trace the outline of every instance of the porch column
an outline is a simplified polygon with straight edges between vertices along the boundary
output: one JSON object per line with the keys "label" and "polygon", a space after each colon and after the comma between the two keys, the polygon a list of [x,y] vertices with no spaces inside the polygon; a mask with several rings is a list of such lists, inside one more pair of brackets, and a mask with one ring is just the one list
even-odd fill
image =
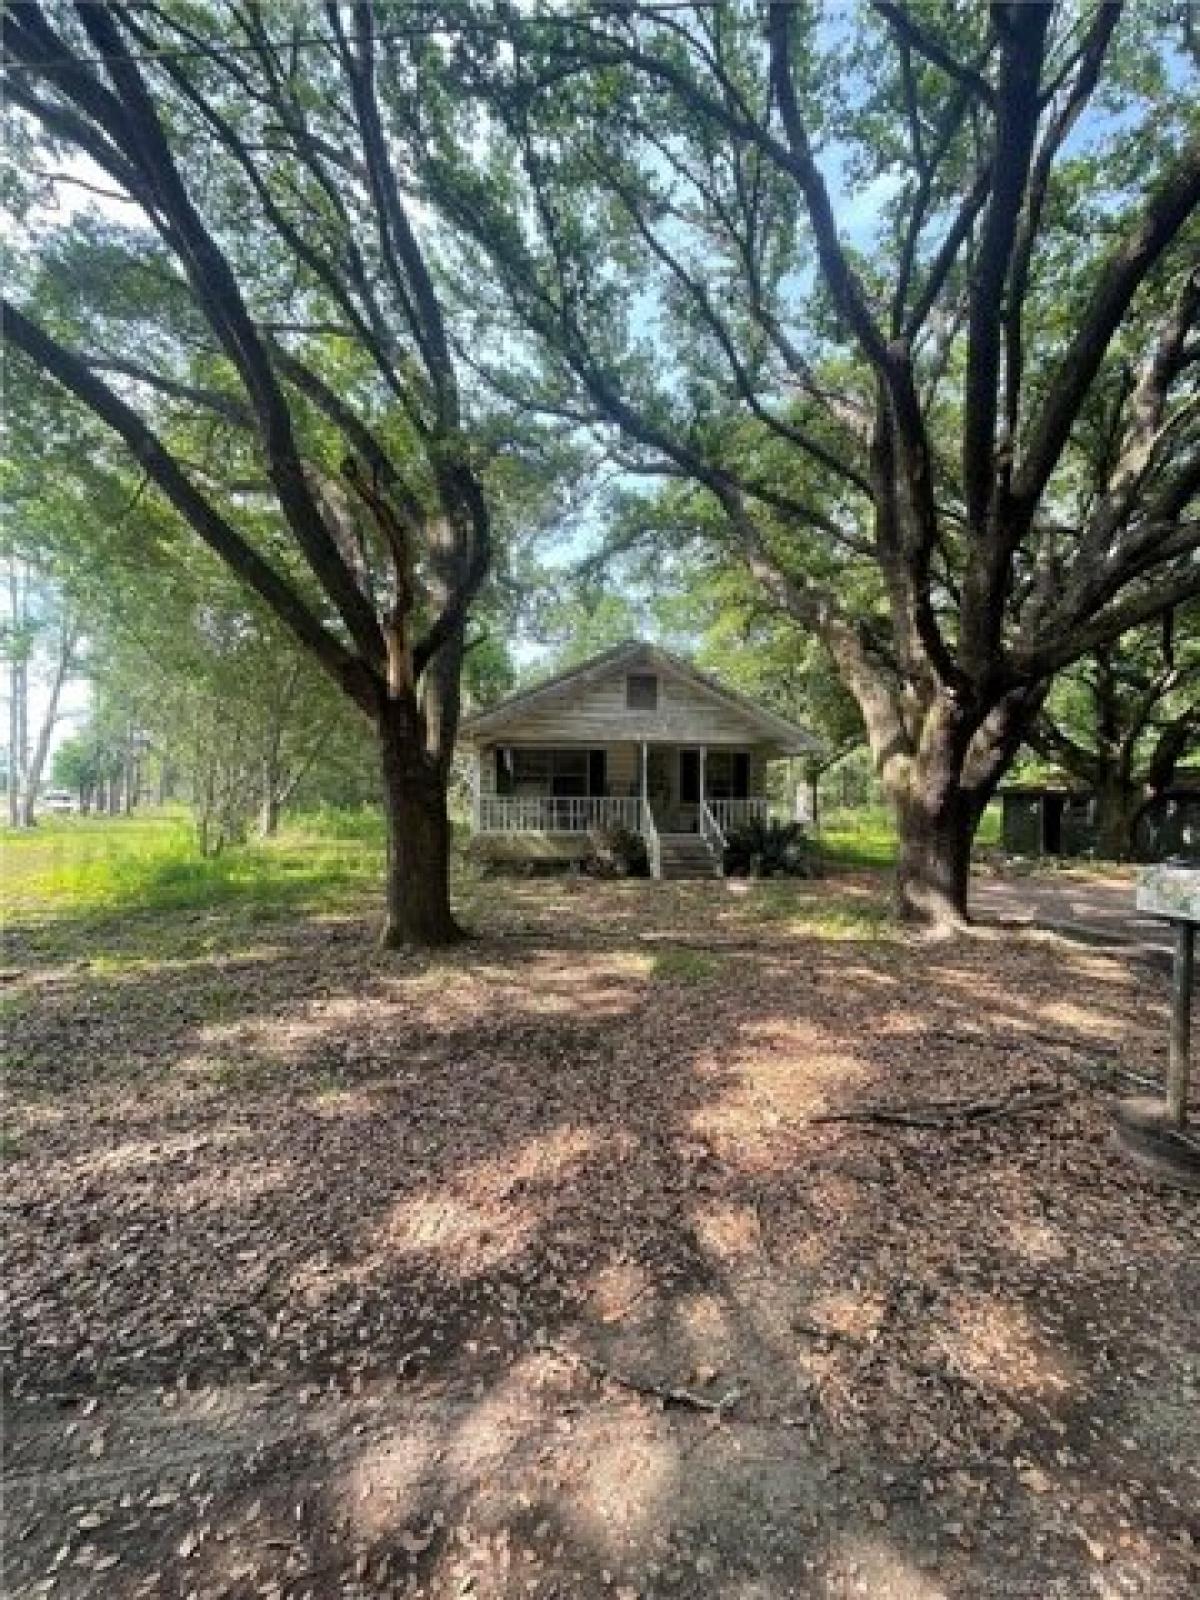
{"label": "porch column", "polygon": [[648,804],[648,743],[644,740],[641,745],[641,798],[644,809]]}
{"label": "porch column", "polygon": [[699,800],[701,811],[701,821],[703,818],[703,813],[706,802],[706,746],[701,745],[699,752]]}

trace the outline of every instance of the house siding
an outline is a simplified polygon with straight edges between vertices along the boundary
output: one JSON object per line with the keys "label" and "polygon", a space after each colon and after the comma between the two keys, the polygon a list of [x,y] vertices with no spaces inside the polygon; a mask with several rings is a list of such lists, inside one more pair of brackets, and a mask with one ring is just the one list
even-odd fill
{"label": "house siding", "polygon": [[690,682],[659,669],[659,702],[655,711],[629,710],[625,704],[627,670],[618,669],[606,677],[540,705],[532,705],[524,715],[514,716],[492,740],[491,744],[516,745],[522,744],[611,746],[628,740],[747,748],[762,741],[762,730],[750,719]]}

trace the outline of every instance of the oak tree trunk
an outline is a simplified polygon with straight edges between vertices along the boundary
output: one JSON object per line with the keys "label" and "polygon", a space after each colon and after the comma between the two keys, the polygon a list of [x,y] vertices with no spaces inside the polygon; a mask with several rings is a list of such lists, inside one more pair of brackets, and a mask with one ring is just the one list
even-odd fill
{"label": "oak tree trunk", "polygon": [[916,748],[889,773],[886,761],[882,765],[885,784],[895,809],[899,838],[896,889],[897,912],[903,918],[947,931],[966,927],[972,846],[981,818],[1041,701],[1042,688],[1031,688],[1006,696],[985,714],[968,715],[950,699],[931,704]]}
{"label": "oak tree trunk", "polygon": [[1135,828],[1144,807],[1144,800],[1141,788],[1137,783],[1118,774],[1112,774],[1096,786],[1096,853],[1104,860],[1123,861],[1132,860],[1135,854]]}
{"label": "oak tree trunk", "polygon": [[933,795],[919,785],[897,808],[899,847],[896,880],[897,913],[903,918],[946,930],[964,926],[968,919],[968,898],[971,852],[981,810],[972,794],[956,786],[950,794]]}
{"label": "oak tree trunk", "polygon": [[404,712],[388,703],[378,719],[387,837],[386,920],[381,941],[389,948],[412,946],[431,948],[451,945],[464,936],[451,911],[449,895],[450,834],[445,777],[438,763],[429,757],[404,726]]}

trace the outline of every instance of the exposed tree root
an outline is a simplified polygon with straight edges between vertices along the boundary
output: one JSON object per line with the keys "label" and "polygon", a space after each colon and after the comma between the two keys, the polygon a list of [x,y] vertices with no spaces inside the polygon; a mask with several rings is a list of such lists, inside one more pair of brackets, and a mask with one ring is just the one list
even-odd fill
{"label": "exposed tree root", "polygon": [[919,1106],[901,1107],[874,1105],[841,1111],[816,1114],[808,1120],[815,1124],[856,1123],[939,1129],[965,1123],[978,1123],[1056,1106],[1070,1098],[1072,1090],[1043,1090],[1039,1085],[1031,1087],[1000,1099],[950,1103],[928,1103]]}
{"label": "exposed tree root", "polygon": [[635,1377],[621,1372],[598,1358],[581,1353],[548,1338],[538,1340],[539,1346],[584,1369],[595,1377],[644,1396],[658,1399],[664,1408],[686,1408],[721,1417],[741,1396],[741,1390],[732,1387],[719,1397],[704,1396],[688,1388]]}

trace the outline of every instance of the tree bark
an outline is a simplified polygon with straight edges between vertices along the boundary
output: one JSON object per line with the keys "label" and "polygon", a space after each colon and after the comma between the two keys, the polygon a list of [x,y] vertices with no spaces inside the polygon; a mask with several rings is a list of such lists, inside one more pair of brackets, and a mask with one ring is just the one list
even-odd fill
{"label": "tree bark", "polygon": [[450,835],[445,776],[440,764],[426,755],[406,725],[415,712],[415,706],[386,702],[378,719],[387,838],[386,918],[381,941],[387,948],[449,946],[464,937],[452,913],[449,897],[449,863]]}
{"label": "tree bark", "polygon": [[280,813],[280,794],[279,745],[278,726],[269,733],[261,764],[261,782],[258,827],[259,837],[266,839],[277,835]]}
{"label": "tree bark", "polygon": [[916,777],[908,795],[896,807],[899,841],[895,889],[897,913],[903,920],[925,924],[937,931],[952,931],[967,926],[971,850],[982,809],[975,795],[954,781],[949,789],[934,776]]}
{"label": "tree bark", "polygon": [[280,809],[277,784],[273,775],[264,774],[259,813],[258,836],[265,839],[274,837],[278,832]]}
{"label": "tree bark", "polygon": [[13,828],[20,826],[22,811],[21,798],[28,756],[26,723],[27,713],[28,676],[24,642],[21,635],[27,621],[27,602],[16,562],[10,559],[7,566],[9,598],[9,621],[14,634],[9,665],[9,739],[7,785],[7,805],[9,826]]}
{"label": "tree bark", "polygon": [[1136,824],[1144,808],[1144,796],[1141,786],[1131,778],[1118,773],[1109,773],[1096,787],[1096,852],[1104,860],[1126,861],[1134,858],[1134,835]]}
{"label": "tree bark", "polygon": [[966,928],[972,846],[981,819],[1044,697],[1045,685],[1010,691],[985,714],[965,712],[952,695],[940,693],[926,710],[915,749],[891,760],[875,755],[896,814],[899,842],[895,892],[897,912],[902,919],[924,924],[941,933]]}
{"label": "tree bark", "polygon": [[20,700],[23,693],[22,666],[15,658],[10,664],[9,679],[9,739],[7,781],[7,807],[9,827],[16,828],[20,823],[20,788],[23,771],[23,755],[21,739],[21,719]]}

